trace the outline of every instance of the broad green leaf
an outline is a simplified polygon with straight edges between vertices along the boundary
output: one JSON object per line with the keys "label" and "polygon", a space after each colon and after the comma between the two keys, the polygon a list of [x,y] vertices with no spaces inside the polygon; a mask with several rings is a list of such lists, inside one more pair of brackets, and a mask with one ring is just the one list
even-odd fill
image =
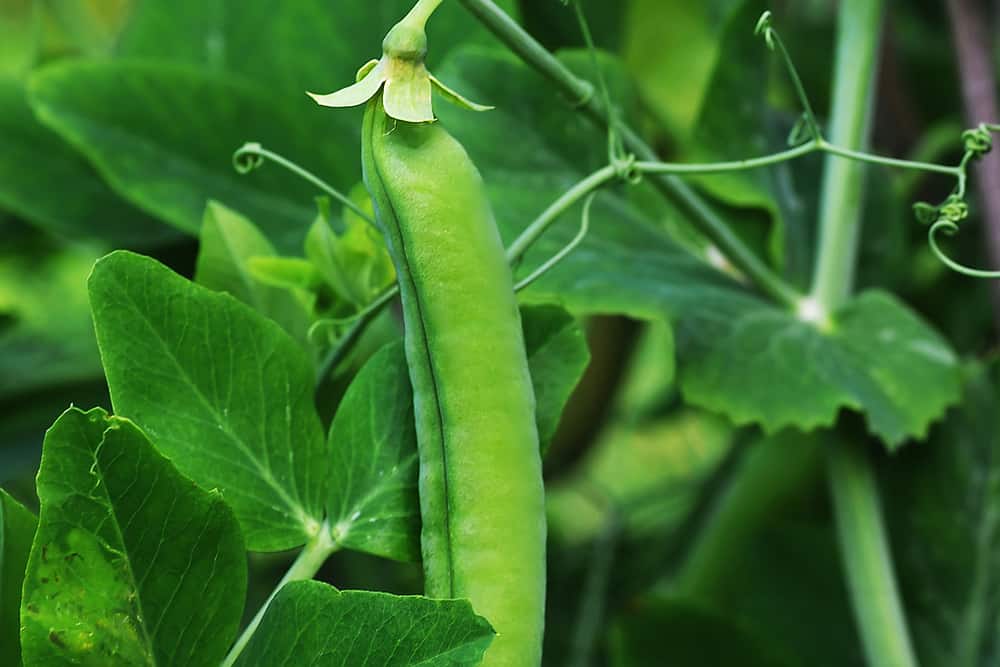
{"label": "broad green leaf", "polygon": [[205,210],[195,274],[195,282],[217,291],[225,291],[278,323],[298,341],[305,343],[310,322],[310,313],[303,296],[288,290],[264,284],[254,276],[250,264],[256,258],[275,258],[275,248],[250,221],[236,212],[216,202],[210,202]]}
{"label": "broad green leaf", "polygon": [[205,488],[219,488],[239,519],[249,549],[257,551],[283,550],[301,545],[320,528],[328,464],[321,427],[313,402],[314,371],[306,353],[279,326],[228,295],[217,293],[188,281],[151,259],[119,250],[98,261],[90,278],[89,289],[97,336],[115,411],[139,423],[156,445],[186,475]]}
{"label": "broad green leaf", "polygon": [[522,322],[536,405],[536,418],[542,452],[546,451],[558,428],[562,411],[591,359],[584,333],[574,318],[561,308],[549,306],[526,306],[521,309]]}
{"label": "broad green leaf", "polygon": [[0,488],[0,664],[16,667],[21,664],[21,658],[19,636],[20,625],[19,614],[22,586],[31,545],[37,525],[37,518],[9,495]]}
{"label": "broad green leaf", "polygon": [[[907,437],[923,435],[928,427],[958,396],[956,357],[941,337],[892,297],[878,293],[864,294],[835,315],[832,330],[828,332],[770,304],[703,258],[689,253],[617,191],[607,191],[596,199],[590,234],[572,254],[524,292],[521,298],[533,303],[558,303],[574,313],[617,313],[645,319],[670,319],[677,328],[681,386],[687,400],[722,413],[739,423],[759,423],[772,432],[789,425],[805,429],[831,424],[841,408],[851,408],[865,413],[872,431],[894,447]],[[507,100],[497,111],[470,118],[442,107],[440,120],[459,136],[483,171],[504,237],[510,240],[562,191],[606,159],[600,135],[568,113],[537,78],[508,57],[471,49],[450,60],[452,79],[475,98]],[[527,255],[525,272],[557,252],[577,231],[576,211],[554,225]],[[511,136],[517,136],[521,151],[506,151]]]}
{"label": "broad green leaf", "polygon": [[149,665],[217,665],[237,633],[246,587],[245,551],[236,520],[217,492],[204,492],[180,474],[131,421],[109,415],[98,407],[87,412],[72,408],[66,411],[47,433],[37,485],[41,506],[38,530],[30,553],[22,603],[22,646],[26,665],[91,665],[98,667]]}
{"label": "broad green leaf", "polygon": [[[297,0],[278,7],[266,0],[177,0],[167,4],[154,0],[138,0],[127,28],[119,40],[117,50],[120,56],[181,61],[235,73],[277,95],[283,104],[305,101],[305,91],[328,92],[353,82],[358,68],[369,59],[379,57],[384,34],[412,8],[413,0],[381,0],[376,4],[361,0]],[[494,38],[456,3],[449,3],[436,12],[427,29],[432,65],[451,49],[470,42],[487,43]],[[497,5],[516,16],[516,0],[500,0]]]}
{"label": "broad green leaf", "polygon": [[329,450],[332,455],[327,513],[334,540],[345,547],[404,561],[420,561],[420,514],[417,486],[418,459],[417,455],[412,392],[402,345],[394,342],[371,357],[352,382],[337,411],[329,433]]}
{"label": "broad green leaf", "polygon": [[863,412],[870,430],[894,450],[908,437],[923,438],[929,426],[959,397],[959,373],[956,356],[944,339],[913,313],[888,293],[864,292],[835,314],[829,331],[750,298],[740,306],[681,320],[677,327],[682,359],[681,387],[687,400],[723,413],[738,424],[759,423],[770,433],[792,425],[805,429],[833,425],[839,410],[846,407]]}
{"label": "broad green leaf", "polygon": [[102,251],[83,245],[65,245],[41,238],[29,230],[21,230],[13,226],[0,226],[0,233],[6,237],[0,253],[0,398],[8,399],[54,385],[64,385],[100,377],[100,363],[90,318],[85,289],[87,274]]}
{"label": "broad green leaf", "polygon": [[28,104],[27,94],[22,83],[0,79],[0,208],[8,210],[47,231],[61,237],[79,240],[93,239],[101,243],[150,246],[177,235],[177,231],[155,221],[114,194],[85,159],[55,133],[37,120]]}
{"label": "broad green leaf", "polygon": [[42,5],[32,0],[8,0],[0,5],[0,35],[5,36],[0,42],[0,76],[20,77],[30,70],[39,55],[42,17]]}
{"label": "broad green leaf", "polygon": [[50,65],[34,75],[30,83],[31,103],[43,122],[80,150],[118,193],[143,210],[189,233],[197,235],[206,203],[213,199],[242,212],[259,223],[266,235],[282,249],[297,248],[313,215],[309,203],[312,190],[288,174],[273,167],[244,177],[234,170],[230,156],[249,139],[282,150],[310,169],[336,182],[359,180],[357,162],[342,159],[343,149],[335,143],[316,139],[347,123],[343,116],[297,118],[286,103],[281,105],[265,93],[219,75],[151,63],[74,63]]}
{"label": "broad green leaf", "polygon": [[616,667],[633,667],[639,665],[669,665],[673,667],[703,667],[707,665],[738,665],[742,667],[788,667],[799,664],[788,652],[755,635],[740,623],[692,604],[654,598],[640,601],[616,619],[611,630],[612,657],[611,664]]}
{"label": "broad green leaf", "polygon": [[[418,459],[413,417],[413,399],[403,346],[398,342],[386,346],[372,357],[353,381],[338,409],[329,433],[329,448],[333,458],[327,512],[334,540],[345,547],[404,561],[418,561],[420,556],[420,516],[418,494]],[[554,307],[529,307],[522,310],[522,319],[531,374],[537,402],[536,417],[543,449],[555,431],[564,405],[583,372],[589,357],[582,331],[566,312]]]}
{"label": "broad green leaf", "polygon": [[882,466],[883,497],[886,507],[897,570],[908,612],[908,619],[921,664],[930,667],[977,667],[997,664],[1000,615],[1000,423],[995,368],[975,366],[968,368],[964,400],[933,433],[928,442],[908,449]]}
{"label": "broad green leaf", "polygon": [[[708,162],[756,157],[787,148],[787,131],[783,123],[778,123],[768,93],[770,65],[777,57],[753,29],[758,18],[767,7],[763,0],[743,0],[740,7],[729,16],[719,37],[719,52],[685,157],[688,162]],[[778,264],[786,264],[783,243],[786,212],[809,217],[809,224],[814,224],[814,214],[800,204],[797,210],[782,206],[778,198],[795,199],[803,189],[797,179],[801,166],[801,162],[752,170],[691,178],[715,198],[733,207],[763,210],[774,223],[770,236],[770,250]],[[751,218],[747,215],[735,230],[747,237],[756,234],[762,236],[763,230],[750,225]],[[806,267],[796,256],[793,260],[793,275],[798,279],[805,278]]]}
{"label": "broad green leaf", "polygon": [[[694,128],[702,99],[710,80],[713,66],[719,59],[719,35],[728,17],[742,4],[740,0],[715,0],[694,4],[681,0],[632,0],[626,13],[624,47],[626,61],[635,75],[644,97],[649,100],[652,113],[672,132],[682,137]],[[746,28],[752,34],[753,24]]]}
{"label": "broad green leaf", "polygon": [[434,600],[417,596],[403,597],[368,591],[341,591],[320,582],[303,581],[286,584],[272,602],[258,629],[236,663],[237,667],[296,667],[300,665],[321,664],[325,667],[353,667],[364,665],[383,667],[453,667],[478,665],[495,634],[487,620],[476,615],[466,600]]}

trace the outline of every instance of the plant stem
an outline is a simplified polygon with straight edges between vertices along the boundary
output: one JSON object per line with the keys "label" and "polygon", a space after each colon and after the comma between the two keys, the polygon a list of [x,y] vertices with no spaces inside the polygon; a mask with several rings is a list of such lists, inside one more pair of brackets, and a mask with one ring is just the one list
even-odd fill
{"label": "plant stem", "polygon": [[[914,667],[916,663],[905,621],[881,513],[878,490],[861,444],[834,440],[828,446],[827,473],[834,506],[834,515],[852,606],[865,653],[870,667]],[[840,7],[830,141],[851,151],[863,149],[869,138],[872,97],[883,11],[882,0],[842,0]],[[861,218],[864,165],[854,161],[841,160],[835,153],[826,160],[821,202],[818,258],[811,296],[824,312],[833,313],[849,299],[852,290]]]}
{"label": "plant stem", "polygon": [[814,484],[819,475],[820,449],[812,436],[770,438],[750,444],[737,438],[732,446],[748,448],[731,479],[717,496],[672,584],[673,593],[681,598],[710,602],[722,609],[728,603],[725,587],[735,562],[746,552],[749,543],[774,517],[777,511]]}
{"label": "plant stem", "polygon": [[404,19],[404,21],[411,21],[423,27],[433,12],[442,4],[443,0],[418,0],[414,7],[410,11]]}
{"label": "plant stem", "polygon": [[877,489],[864,443],[854,443],[836,439],[827,449],[827,469],[840,547],[847,575],[851,600],[868,662],[872,667],[915,667],[916,662],[896,584]]}
{"label": "plant stem", "polygon": [[272,600],[286,583],[312,579],[329,557],[339,549],[339,545],[332,539],[329,525],[325,521],[318,534],[305,545],[294,562],[257,613],[244,630],[222,663],[222,667],[232,667],[260,624]]}
{"label": "plant stem", "polygon": [[[864,148],[869,136],[871,111],[882,10],[882,0],[846,0],[841,4],[832,109],[830,121],[830,142],[851,151]],[[830,155],[825,162],[819,217],[820,232],[817,263],[813,279],[812,297],[829,312],[841,306],[852,292],[862,206],[864,170],[862,165]]]}
{"label": "plant stem", "polygon": [[[800,299],[800,295],[762,260],[731,230],[723,219],[691,187],[676,176],[665,174],[659,174],[650,179],[655,188],[690,216],[701,232],[705,234],[731,262],[764,292],[780,303],[793,307]],[[604,127],[608,127],[610,116],[609,111],[595,94],[593,85],[579,78],[490,0],[460,0],[466,8],[514,52],[570,99],[575,101],[579,109],[595,122]],[[658,160],[656,154],[633,129],[621,121],[617,127],[621,134],[624,145],[642,161],[653,162]]]}

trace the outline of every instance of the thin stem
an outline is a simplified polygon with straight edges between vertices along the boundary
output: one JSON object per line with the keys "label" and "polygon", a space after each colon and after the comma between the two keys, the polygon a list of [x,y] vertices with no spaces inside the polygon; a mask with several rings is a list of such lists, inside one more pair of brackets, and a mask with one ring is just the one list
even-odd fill
{"label": "thin stem", "polygon": [[325,521],[318,534],[305,545],[297,558],[235,643],[222,663],[222,667],[232,667],[260,624],[271,602],[284,585],[290,582],[312,579],[329,557],[339,549],[339,545],[333,541],[329,525]]}
{"label": "thin stem", "polygon": [[903,169],[946,174],[960,179],[964,172],[964,165],[956,166],[951,166],[886,157],[849,149],[822,140],[820,149],[827,153],[856,161]]}
{"label": "thin stem", "polygon": [[233,165],[239,173],[245,174],[260,166],[265,158],[277,164],[319,188],[371,224],[376,225],[375,219],[344,194],[311,172],[282,156],[264,148],[258,143],[246,143],[233,154]]}
{"label": "thin stem", "polygon": [[514,291],[519,292],[526,288],[558,264],[576,249],[588,233],[590,222],[590,209],[596,193],[591,193],[585,202],[579,231],[567,245],[514,286]]}
{"label": "thin stem", "polygon": [[[695,190],[677,177],[669,174],[656,174],[649,180],[658,191],[691,217],[694,223],[736,267],[764,292],[780,303],[791,306],[799,301],[800,295],[745,244]],[[610,112],[594,94],[594,85],[579,78],[490,0],[460,0],[469,11],[530,66],[547,79],[593,121],[606,128],[611,122]],[[625,147],[641,160],[651,162],[658,160],[656,154],[635,131],[623,122],[617,124]]]}
{"label": "thin stem", "polygon": [[514,266],[523,256],[530,246],[534,244],[549,227],[557,219],[566,211],[589,194],[606,185],[617,178],[618,174],[613,166],[607,166],[600,169],[576,184],[567,191],[532,222],[523,231],[507,249],[506,256],[509,263]]}
{"label": "thin stem", "polygon": [[916,662],[900,600],[880,505],[878,491],[863,442],[833,441],[827,448],[827,471],[835,516],[839,545],[845,568],[850,595],[868,663],[873,667],[916,667]]}
{"label": "thin stem", "polygon": [[316,385],[319,386],[343,361],[351,351],[365,330],[378,316],[382,311],[399,293],[398,285],[391,287],[381,296],[359,314],[348,329],[324,357],[319,366],[317,372]]}
{"label": "thin stem", "polygon": [[691,175],[696,174],[711,174],[746,170],[769,166],[792,160],[822,150],[822,144],[814,140],[791,149],[760,157],[741,160],[710,163],[683,164],[655,162],[637,162],[633,166],[638,172],[649,174],[662,173]]}
{"label": "thin stem", "polygon": [[797,70],[778,32],[772,29],[770,43],[774,44],[785,66],[804,112],[811,138],[815,140],[821,140],[821,133],[817,119]]}

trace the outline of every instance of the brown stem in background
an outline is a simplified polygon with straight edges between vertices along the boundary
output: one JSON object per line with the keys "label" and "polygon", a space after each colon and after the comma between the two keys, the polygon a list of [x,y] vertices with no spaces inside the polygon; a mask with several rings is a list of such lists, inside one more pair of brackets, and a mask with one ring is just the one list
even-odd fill
{"label": "brown stem in background", "polygon": [[[995,123],[999,121],[996,81],[993,70],[991,32],[986,3],[975,0],[948,0],[947,4],[957,56],[967,122],[970,127],[982,122]],[[982,212],[988,255],[992,267],[1000,266],[1000,150],[995,150],[983,157],[976,167],[976,185]],[[1000,281],[992,281],[993,312],[995,327],[1000,334]]]}

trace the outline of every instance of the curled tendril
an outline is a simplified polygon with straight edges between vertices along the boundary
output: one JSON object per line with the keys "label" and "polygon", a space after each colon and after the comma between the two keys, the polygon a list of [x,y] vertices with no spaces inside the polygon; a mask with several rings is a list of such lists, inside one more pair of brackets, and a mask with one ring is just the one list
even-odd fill
{"label": "curled tendril", "polygon": [[977,278],[1000,279],[1000,271],[990,271],[977,269],[963,265],[949,258],[940,248],[936,238],[939,233],[952,236],[959,230],[959,226],[953,221],[942,218],[933,224],[928,233],[929,244],[933,253],[940,261],[951,269],[964,275]]}
{"label": "curled tendril", "polygon": [[253,142],[245,144],[233,153],[232,160],[234,169],[240,174],[245,175],[262,166],[264,162],[263,149],[260,143]]}
{"label": "curled tendril", "polygon": [[775,50],[774,32],[771,21],[772,15],[771,10],[766,10],[761,15],[756,24],[754,31],[754,35],[762,35],[768,48],[773,51]]}
{"label": "curled tendril", "polygon": [[270,160],[323,191],[371,224],[377,226],[375,219],[366,211],[344,194],[312,173],[288,159],[272,151],[266,149],[258,142],[247,142],[233,154],[232,160],[234,168],[238,173],[245,175],[260,167],[266,160]]}
{"label": "curled tendril", "polygon": [[962,133],[962,138],[966,152],[970,154],[976,159],[980,158],[992,149],[992,140],[991,127],[985,123],[981,123],[977,127],[966,130]]}

